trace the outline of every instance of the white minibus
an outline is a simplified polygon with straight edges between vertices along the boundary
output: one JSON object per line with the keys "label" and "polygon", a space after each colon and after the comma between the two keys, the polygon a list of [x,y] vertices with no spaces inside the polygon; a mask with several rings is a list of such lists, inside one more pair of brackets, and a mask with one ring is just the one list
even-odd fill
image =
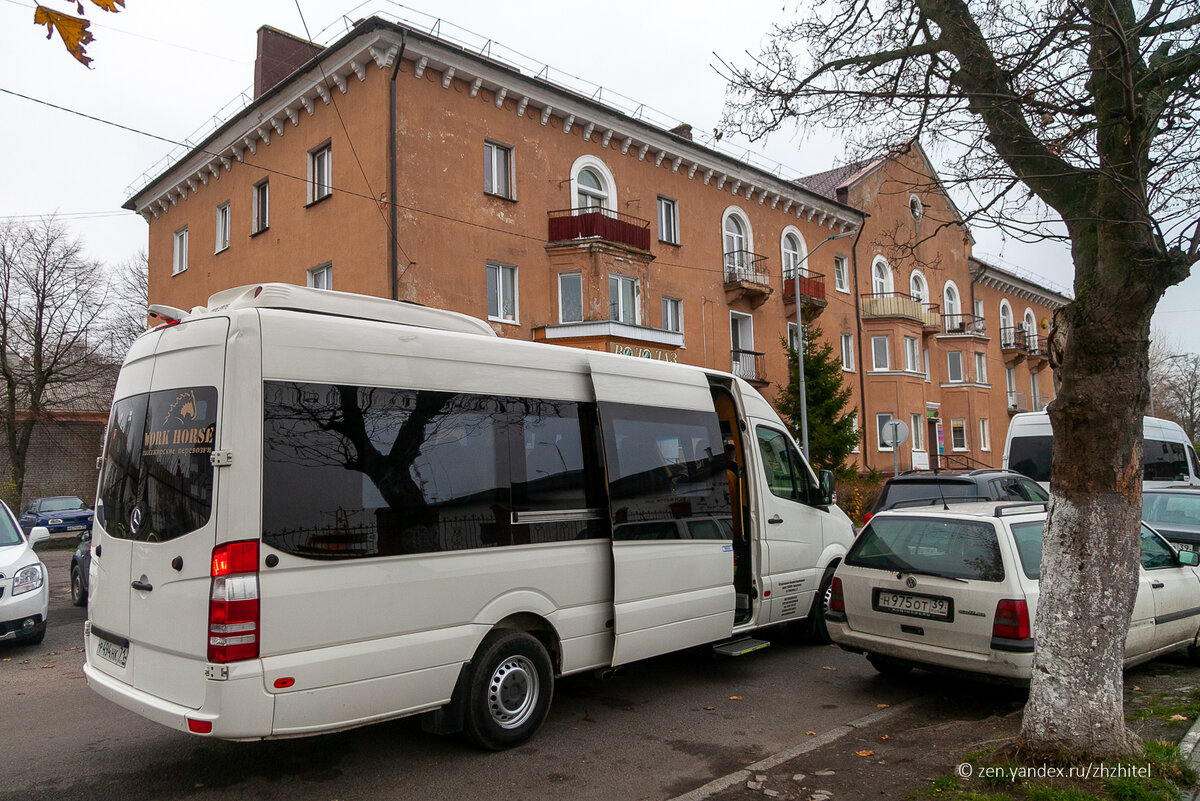
{"label": "white minibus", "polygon": [[849,520],[832,502],[832,474],[814,474],[771,406],[746,382],[730,374],[620,355],[497,338],[487,323],[462,315],[378,298],[266,283],[221,292],[190,312],[151,307],[166,322],[136,339],[120,371],[104,446],[94,529],[85,674],[92,689],[127,709],[181,731],[232,741],[310,735],[418,713],[427,731],[458,732],[486,749],[510,747],[530,737],[547,715],[557,676],[610,667],[701,644],[738,654],[766,644],[745,635],[762,627],[791,622],[823,631],[824,595],[854,535]]}
{"label": "white minibus", "polygon": [[[1156,488],[1183,485],[1200,485],[1200,463],[1191,443],[1183,429],[1172,421],[1148,416],[1143,418],[1144,434],[1144,460],[1143,487]],[[1051,465],[1052,430],[1048,412],[1017,413],[1011,420],[1006,440],[1002,466],[1032,478],[1045,488],[1049,488]]]}

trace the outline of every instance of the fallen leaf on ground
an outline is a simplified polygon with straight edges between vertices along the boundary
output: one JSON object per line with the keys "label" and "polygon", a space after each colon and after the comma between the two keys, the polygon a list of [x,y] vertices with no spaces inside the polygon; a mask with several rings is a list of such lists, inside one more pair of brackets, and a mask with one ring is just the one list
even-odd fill
{"label": "fallen leaf on ground", "polygon": [[54,663],[49,663],[51,664],[46,664],[42,666],[43,669],[52,668],[56,667]]}
{"label": "fallen leaf on ground", "polygon": [[874,755],[874,750],[862,750],[857,752],[856,751],[856,755],[860,757],[868,757]]}
{"label": "fallen leaf on ground", "polygon": [[878,709],[883,709],[888,708],[891,706],[888,704],[881,703],[876,705]]}
{"label": "fallen leaf on ground", "polygon": [[882,735],[880,739],[885,741],[889,739],[889,736],[887,735]]}
{"label": "fallen leaf on ground", "polygon": [[1132,688],[1132,691],[1139,691],[1142,689],[1138,686],[1134,685]]}
{"label": "fallen leaf on ground", "polygon": [[823,666],[822,670],[832,671],[836,671],[837,669],[836,667],[828,666]]}
{"label": "fallen leaf on ground", "polygon": [[1187,717],[1179,714],[1175,714],[1168,718],[1168,720],[1173,721],[1185,721],[1189,719]]}
{"label": "fallen leaf on ground", "polygon": [[740,696],[738,696],[734,695],[736,696],[731,696],[730,695],[729,700],[736,701],[740,701],[744,699]]}
{"label": "fallen leaf on ground", "polygon": [[815,736],[817,732],[813,731],[808,731],[807,730],[806,735],[811,736]]}
{"label": "fallen leaf on ground", "polygon": [[750,759],[744,759],[739,761],[739,764],[745,765],[749,765],[754,764],[756,760]]}
{"label": "fallen leaf on ground", "polygon": [[712,711],[716,708],[712,706],[707,706],[703,708],[706,711]]}

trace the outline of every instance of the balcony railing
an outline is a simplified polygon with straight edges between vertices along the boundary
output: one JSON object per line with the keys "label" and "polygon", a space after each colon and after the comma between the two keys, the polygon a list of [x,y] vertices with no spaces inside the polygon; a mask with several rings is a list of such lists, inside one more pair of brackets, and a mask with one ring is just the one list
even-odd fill
{"label": "balcony railing", "polygon": [[747,251],[732,251],[724,253],[724,275],[726,284],[739,282],[769,286],[770,278],[762,266],[766,259],[764,256]]}
{"label": "balcony railing", "polygon": [[943,317],[945,334],[959,334],[982,335],[986,334],[986,325],[983,316],[971,314],[944,314]]}
{"label": "balcony railing", "polygon": [[597,238],[645,250],[650,250],[651,233],[649,221],[603,208],[585,207],[551,211],[548,214],[548,242],[565,242],[578,239]]}
{"label": "balcony railing", "polygon": [[1009,413],[1026,412],[1031,411],[1027,394],[1020,391],[1007,391],[1007,404]]}
{"label": "balcony railing", "polygon": [[1025,352],[1028,348],[1026,335],[1022,325],[1002,327],[1000,330],[1000,339],[1002,351],[1012,351]]}
{"label": "balcony railing", "polygon": [[940,330],[942,326],[939,306],[910,295],[893,292],[863,294],[859,297],[863,316],[869,318],[901,317],[921,322],[925,328],[932,330]]}
{"label": "balcony railing", "polygon": [[[825,275],[801,269],[799,273],[799,290],[801,298],[807,298],[822,302],[826,300],[824,279]],[[785,300],[794,301],[796,292],[796,269],[784,270],[783,287]]]}
{"label": "balcony railing", "polygon": [[732,354],[732,365],[731,372],[735,375],[750,381],[765,381],[764,354],[756,351],[733,349]]}
{"label": "balcony railing", "polygon": [[1047,356],[1046,338],[1031,332],[1025,333],[1026,349],[1031,356]]}

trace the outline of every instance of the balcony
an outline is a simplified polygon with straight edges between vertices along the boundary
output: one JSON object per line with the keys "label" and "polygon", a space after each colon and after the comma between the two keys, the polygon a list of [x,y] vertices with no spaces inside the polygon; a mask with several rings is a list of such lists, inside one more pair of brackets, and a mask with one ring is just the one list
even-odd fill
{"label": "balcony", "polygon": [[1027,393],[1018,391],[1007,391],[1007,409],[1009,414],[1013,414],[1031,411]]}
{"label": "balcony", "polygon": [[926,331],[939,331],[942,327],[942,315],[938,312],[939,307],[914,296],[893,292],[864,294],[860,296],[860,307],[864,319],[901,318],[920,322]]}
{"label": "balcony", "polygon": [[1001,351],[1006,364],[1013,365],[1023,362],[1028,353],[1027,341],[1023,327],[1018,325],[1003,327],[999,330],[1000,336]]}
{"label": "balcony", "polygon": [[773,291],[770,285],[770,277],[764,266],[767,257],[747,251],[732,251],[724,254],[724,271],[726,298],[729,303],[745,298],[750,302],[752,308],[757,308],[769,298]]}
{"label": "balcony", "polygon": [[943,314],[944,334],[952,336],[971,336],[986,337],[986,325],[983,316],[971,314]]}
{"label": "balcony", "polygon": [[649,221],[603,208],[583,207],[548,212],[548,242],[570,244],[578,240],[597,239],[646,251],[650,249],[651,234]]}
{"label": "balcony", "polygon": [[[802,305],[811,308],[817,316],[827,305],[824,280],[825,276],[821,274],[801,269],[799,273],[799,292]],[[796,269],[784,270],[783,287],[783,296],[785,304],[794,305],[796,301],[797,280],[796,275]]]}
{"label": "balcony", "polygon": [[1044,369],[1049,363],[1048,342],[1047,338],[1036,334],[1027,332],[1025,336],[1029,365],[1029,369],[1034,372]]}
{"label": "balcony", "polygon": [[765,362],[763,353],[749,350],[734,349],[731,353],[732,359],[731,373],[754,384],[760,384],[764,385],[768,383],[765,377]]}

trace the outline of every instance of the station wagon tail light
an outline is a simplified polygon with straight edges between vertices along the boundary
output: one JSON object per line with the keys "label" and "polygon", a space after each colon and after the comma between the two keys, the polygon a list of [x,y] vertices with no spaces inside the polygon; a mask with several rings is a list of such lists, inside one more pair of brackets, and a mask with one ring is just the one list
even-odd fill
{"label": "station wagon tail light", "polygon": [[865,512],[863,518],[863,524],[864,526],[871,520],[874,515],[870,512]]}
{"label": "station wagon tail light", "polygon": [[839,612],[845,612],[845,607],[842,583],[840,578],[834,577],[830,587],[829,610]]}
{"label": "station wagon tail light", "polygon": [[994,618],[993,631],[993,637],[1004,639],[1024,640],[1032,638],[1028,607],[1025,599],[1005,599],[998,602]]}
{"label": "station wagon tail light", "polygon": [[211,566],[211,586],[208,635],[208,658],[210,662],[220,663],[257,658],[259,653],[258,541],[242,541],[220,545],[213,550]]}

